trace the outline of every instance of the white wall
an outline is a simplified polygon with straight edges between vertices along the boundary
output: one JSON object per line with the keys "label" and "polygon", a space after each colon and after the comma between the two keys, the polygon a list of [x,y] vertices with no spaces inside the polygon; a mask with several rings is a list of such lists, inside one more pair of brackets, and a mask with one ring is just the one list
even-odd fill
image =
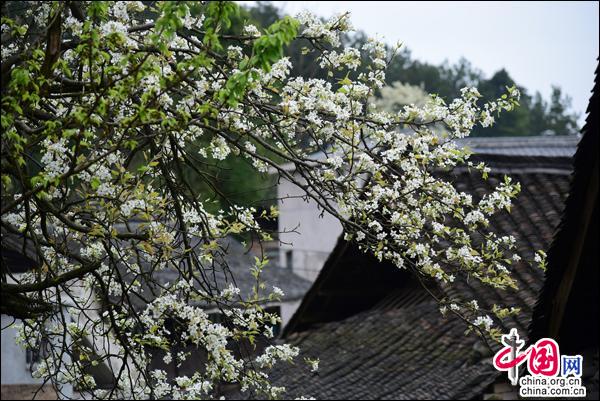
{"label": "white wall", "polygon": [[[292,183],[282,178],[278,188],[278,200],[279,216],[278,223],[280,241],[287,243],[280,246],[279,262],[281,266],[286,266],[286,251],[291,249],[293,257],[293,271],[300,276],[309,280],[314,281],[327,258],[335,246],[338,238],[342,231],[342,227],[336,218],[326,212],[320,217],[321,212],[317,203],[312,200],[307,202],[299,197],[305,194],[303,190]],[[283,233],[295,229],[299,233]],[[299,196],[294,198],[286,199],[291,196]]]}
{"label": "white wall", "polygon": [[[7,385],[41,385],[44,379],[36,379],[32,377],[31,371],[26,359],[26,352],[16,341],[18,331],[14,327],[8,327],[12,324],[19,324],[20,320],[15,321],[12,317],[2,314],[1,319],[2,328],[1,335],[1,371],[0,384],[4,386]],[[62,386],[61,392],[65,397],[73,398],[73,389],[71,384]]]}
{"label": "white wall", "polygon": [[[16,344],[17,330],[12,327],[7,327],[13,322],[13,318],[3,314],[1,318],[2,329],[1,334],[1,357],[2,361],[1,366],[1,384],[40,384],[44,381],[40,379],[34,379],[31,375],[30,369],[26,361],[26,351]],[[18,319],[15,323],[20,323]]]}
{"label": "white wall", "polygon": [[282,330],[286,326],[301,303],[301,299],[293,301],[282,302],[280,306],[281,313],[281,317],[282,321],[281,324]]}

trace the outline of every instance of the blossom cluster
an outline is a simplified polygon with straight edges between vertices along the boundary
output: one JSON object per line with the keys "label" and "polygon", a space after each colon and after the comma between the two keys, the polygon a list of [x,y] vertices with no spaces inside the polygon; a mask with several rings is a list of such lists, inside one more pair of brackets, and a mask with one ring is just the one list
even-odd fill
{"label": "blossom cluster", "polygon": [[[26,347],[35,347],[43,336],[51,349],[35,373],[59,386],[70,384],[96,398],[209,398],[217,395],[218,383],[239,383],[242,389],[273,398],[283,396],[285,389],[270,384],[268,371],[279,361],[290,362],[302,351],[286,344],[273,344],[254,356],[239,356],[234,345],[255,342],[258,335],[270,340],[279,318],[265,311],[263,306],[285,296],[279,287],[268,291],[259,278],[267,260],[259,258],[248,269],[257,280],[252,295],[244,294],[233,284],[219,288],[209,278],[220,273],[228,278],[227,251],[221,241],[231,235],[270,239],[257,221],[254,207],[234,204],[214,211],[211,194],[194,191],[194,180],[214,186],[205,168],[234,157],[244,157],[258,172],[273,170],[302,187],[306,194],[343,223],[347,239],[355,241],[362,250],[447,286],[466,276],[494,288],[514,287],[510,264],[519,260],[514,239],[485,231],[491,215],[509,208],[520,187],[508,178],[479,201],[458,190],[443,173],[465,166],[487,177],[489,167],[469,161],[470,152],[457,146],[454,139],[466,137],[477,123],[488,127],[500,113],[517,105],[519,91],[510,87],[506,96],[482,103],[477,88],[464,88],[459,98],[449,101],[431,95],[421,104],[386,110],[370,100],[385,84],[385,71],[392,54],[382,40],[372,38],[359,48],[342,46],[342,35],[351,30],[348,13],[324,21],[309,13],[280,21],[264,32],[249,24],[242,28],[242,36],[227,35],[227,48],[220,42],[237,6],[226,2],[161,2],[145,12],[145,2],[46,2],[25,12],[26,25],[3,17],[3,34],[59,22],[65,39],[59,59],[49,64],[40,41],[27,44],[15,33],[15,45],[3,46],[2,61],[12,69],[2,103],[3,155],[14,169],[2,175],[3,190],[11,194],[2,213],[2,227],[14,234],[27,236],[34,245],[41,268],[18,277],[14,285],[40,286],[36,299],[50,306],[50,310],[23,322],[22,337]],[[458,314],[482,332],[492,332],[495,320],[518,311],[500,306],[487,312],[474,300],[456,298],[441,300],[441,311]],[[329,80],[297,76],[288,58],[281,57],[283,46],[295,39],[307,41]],[[179,346],[201,348],[208,358],[194,375],[171,377],[165,369],[150,368],[157,351],[166,365],[181,364],[191,357],[185,352],[171,352]],[[115,374],[114,390],[98,390],[88,369],[101,363]],[[209,310],[218,310],[228,323],[212,322]],[[162,271],[174,278],[168,283],[156,278]],[[301,180],[281,165],[290,162]],[[484,243],[476,242],[474,233],[484,232]],[[319,361],[310,359],[307,367],[316,371]],[[541,253],[535,259],[542,269],[545,263]],[[11,57],[22,49],[22,56],[15,62]]]}

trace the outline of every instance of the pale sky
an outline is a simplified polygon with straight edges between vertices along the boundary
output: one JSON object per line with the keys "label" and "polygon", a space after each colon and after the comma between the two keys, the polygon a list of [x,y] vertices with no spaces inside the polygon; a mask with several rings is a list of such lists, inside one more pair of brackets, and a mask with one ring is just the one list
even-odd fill
{"label": "pale sky", "polygon": [[350,11],[354,27],[372,36],[379,35],[391,44],[401,41],[412,51],[413,58],[438,65],[445,60],[454,63],[463,56],[489,77],[503,66],[518,84],[527,88],[531,95],[538,89],[548,101],[552,85],[559,85],[573,100],[573,110],[581,113],[580,123],[582,123],[592,87],[599,49],[599,7],[597,2],[434,2],[332,1],[273,1],[276,5],[292,16],[305,8],[320,16],[329,17],[336,13]]}

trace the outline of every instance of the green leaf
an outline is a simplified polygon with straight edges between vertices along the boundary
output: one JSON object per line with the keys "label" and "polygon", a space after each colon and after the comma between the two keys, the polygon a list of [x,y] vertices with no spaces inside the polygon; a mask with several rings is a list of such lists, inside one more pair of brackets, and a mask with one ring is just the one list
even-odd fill
{"label": "green leaf", "polygon": [[96,177],[93,177],[90,183],[92,188],[92,189],[97,190],[101,183],[100,179]]}

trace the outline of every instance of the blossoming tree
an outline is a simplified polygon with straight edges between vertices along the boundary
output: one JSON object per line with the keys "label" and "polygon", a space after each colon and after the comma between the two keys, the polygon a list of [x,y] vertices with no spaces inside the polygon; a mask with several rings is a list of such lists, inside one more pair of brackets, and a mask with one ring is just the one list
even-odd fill
{"label": "blossoming tree", "polygon": [[[278,318],[262,309],[264,302],[281,296],[279,289],[267,290],[259,278],[267,260],[260,257],[250,269],[257,280],[253,295],[245,299],[234,285],[219,289],[209,277],[217,271],[228,274],[226,252],[219,239],[235,234],[252,233],[262,239],[270,238],[255,221],[255,209],[232,204],[216,213],[207,212],[206,194],[196,192],[193,181],[206,179],[205,167],[216,160],[245,157],[260,173],[274,168],[282,177],[297,184],[324,210],[341,220],[347,239],[423,279],[450,285],[455,279],[469,277],[493,288],[515,287],[509,265],[519,259],[513,239],[485,231],[489,216],[509,207],[520,186],[508,179],[477,202],[445,180],[443,172],[465,164],[486,178],[489,168],[469,161],[469,153],[452,140],[467,136],[476,124],[491,125],[497,115],[518,105],[519,92],[510,87],[502,98],[481,103],[476,88],[464,88],[461,97],[450,101],[431,95],[423,106],[407,106],[393,112],[379,110],[369,101],[384,84],[386,67],[395,51],[374,38],[360,49],[340,46],[340,35],[351,30],[348,14],[323,21],[307,13],[278,21],[263,31],[249,24],[237,35],[229,29],[238,6],[228,2],[160,2],[150,7],[138,2],[19,2],[2,15],[2,239],[10,235],[28,239],[37,267],[19,276],[2,262],[2,312],[23,320],[20,337],[25,347],[48,347],[36,373],[58,387],[70,383],[98,398],[207,398],[218,396],[217,383],[239,383],[242,390],[277,398],[285,390],[269,384],[268,371],[278,360],[292,361],[300,352],[294,347],[274,343],[257,354],[238,351],[260,336],[272,337],[271,326]],[[171,377],[150,365],[150,353],[171,348],[180,342],[205,350],[207,359],[193,376]],[[479,334],[497,336],[493,319],[515,311],[500,305],[492,311],[481,311],[476,301],[458,297],[439,299],[441,311],[455,314]],[[306,44],[305,52],[315,52],[330,81],[289,76],[290,64],[281,51],[294,40]],[[98,390],[88,369],[99,364],[108,366],[115,378],[113,389]],[[205,305],[217,306],[226,318],[224,324],[210,321]],[[178,279],[169,284],[155,280],[156,273],[167,270],[176,272]],[[293,163],[297,175],[278,167],[283,163]],[[164,363],[182,363],[185,353],[174,361],[165,353]],[[263,217],[276,218],[276,210]]]}

